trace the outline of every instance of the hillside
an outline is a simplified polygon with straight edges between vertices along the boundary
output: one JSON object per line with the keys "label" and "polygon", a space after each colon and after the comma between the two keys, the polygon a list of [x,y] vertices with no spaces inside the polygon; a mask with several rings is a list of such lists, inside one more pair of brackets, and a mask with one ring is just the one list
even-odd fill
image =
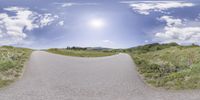
{"label": "hillside", "polygon": [[137,47],[128,49],[127,51],[133,58],[138,67],[138,69],[139,73],[143,76],[146,82],[154,86],[158,87],[162,87],[170,89],[183,89],[200,88],[200,47],[195,45],[191,46],[181,46],[174,43],[170,43],[172,44],[151,44]]}

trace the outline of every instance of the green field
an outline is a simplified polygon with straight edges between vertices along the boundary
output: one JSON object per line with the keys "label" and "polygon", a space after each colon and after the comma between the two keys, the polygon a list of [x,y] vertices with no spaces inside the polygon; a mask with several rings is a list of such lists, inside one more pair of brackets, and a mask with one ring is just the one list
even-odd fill
{"label": "green field", "polygon": [[52,53],[64,55],[68,56],[72,56],[85,57],[95,57],[110,56],[116,54],[115,52],[109,51],[105,51],[91,50],[75,50],[61,49],[48,49],[47,51]]}
{"label": "green field", "polygon": [[15,80],[20,76],[21,76],[23,69],[24,64],[27,60],[29,57],[31,53],[31,50],[29,49],[21,48],[17,48],[9,46],[2,46],[4,47],[0,47],[0,87],[7,85]]}
{"label": "green field", "polygon": [[198,46],[180,46],[176,44],[172,43],[174,44],[166,44],[162,45],[156,44],[142,46],[135,48],[128,49],[127,51],[133,58],[138,68],[139,73],[143,76],[146,82],[156,87],[163,87],[169,89],[191,89],[200,88],[200,47]]}

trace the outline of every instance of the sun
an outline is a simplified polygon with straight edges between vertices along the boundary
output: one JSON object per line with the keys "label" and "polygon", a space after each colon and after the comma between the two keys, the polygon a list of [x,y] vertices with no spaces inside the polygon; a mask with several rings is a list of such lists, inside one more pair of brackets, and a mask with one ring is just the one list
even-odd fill
{"label": "sun", "polygon": [[105,25],[105,23],[103,19],[97,18],[96,19],[92,19],[89,21],[89,25],[91,28],[98,29],[103,28]]}

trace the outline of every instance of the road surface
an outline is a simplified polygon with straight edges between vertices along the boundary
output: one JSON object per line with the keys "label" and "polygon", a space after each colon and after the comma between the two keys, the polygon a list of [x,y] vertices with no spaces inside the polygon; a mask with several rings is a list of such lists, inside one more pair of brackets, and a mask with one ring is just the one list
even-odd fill
{"label": "road surface", "polygon": [[126,54],[120,54],[112,56],[107,57],[89,58],[71,57],[58,55],[45,52],[41,51],[36,51],[32,53],[29,63],[26,65],[26,70],[22,78],[11,85],[7,87],[0,90],[0,100],[200,100],[200,91],[196,90],[192,91],[168,91],[155,89],[145,85],[138,75],[134,64],[131,58]]}

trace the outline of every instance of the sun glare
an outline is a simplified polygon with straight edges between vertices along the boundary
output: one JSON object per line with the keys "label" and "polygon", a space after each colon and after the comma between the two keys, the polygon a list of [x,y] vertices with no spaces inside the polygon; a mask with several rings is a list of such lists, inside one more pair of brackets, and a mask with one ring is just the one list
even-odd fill
{"label": "sun glare", "polygon": [[90,27],[97,29],[102,28],[105,24],[105,22],[101,19],[92,19],[92,21],[91,19],[89,23]]}

